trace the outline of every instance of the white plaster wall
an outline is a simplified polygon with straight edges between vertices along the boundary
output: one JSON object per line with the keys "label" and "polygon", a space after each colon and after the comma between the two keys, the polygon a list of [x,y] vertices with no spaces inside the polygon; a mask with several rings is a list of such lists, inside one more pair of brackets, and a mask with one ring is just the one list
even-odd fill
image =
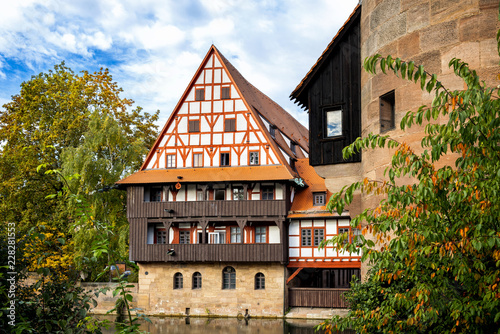
{"label": "white plaster wall", "polygon": [[187,188],[187,201],[196,201],[196,185],[188,185]]}
{"label": "white plaster wall", "polygon": [[275,199],[278,200],[282,200],[284,199],[283,194],[283,187],[279,184],[278,183],[275,187]]}
{"label": "white plaster wall", "polygon": [[349,226],[349,222],[351,222],[347,219],[339,219],[338,222],[338,226],[343,227],[347,227]]}
{"label": "white plaster wall", "polygon": [[295,249],[289,249],[289,256],[292,257],[299,257],[300,253],[298,248],[293,248]]}
{"label": "white plaster wall", "polygon": [[299,225],[298,221],[292,221],[289,226],[289,235],[299,235]]}
{"label": "white plaster wall", "polygon": [[279,243],[280,243],[280,231],[278,226],[270,226],[269,229],[269,243],[274,243],[272,244]]}
{"label": "white plaster wall", "polygon": [[337,221],[335,220],[327,220],[326,225],[326,234],[328,235],[337,234]]}
{"label": "white plaster wall", "polygon": [[302,248],[301,251],[301,257],[312,257],[312,248]]}

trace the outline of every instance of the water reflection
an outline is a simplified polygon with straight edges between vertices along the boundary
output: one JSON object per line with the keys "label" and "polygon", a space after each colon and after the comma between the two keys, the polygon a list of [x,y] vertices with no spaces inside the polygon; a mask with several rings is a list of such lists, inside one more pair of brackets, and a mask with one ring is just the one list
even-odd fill
{"label": "water reflection", "polygon": [[[311,334],[315,333],[313,327],[321,321],[317,320],[293,319],[282,320],[284,319],[264,319],[226,318],[170,317],[150,317],[151,323],[143,322],[140,329],[148,332],[152,334],[172,334],[176,333],[201,334],[241,333],[242,334],[246,333],[273,334],[279,333],[288,334]],[[114,329],[109,329],[103,333],[114,333]],[[342,334],[346,334],[355,333],[349,331]],[[113,321],[112,317],[106,319]]]}

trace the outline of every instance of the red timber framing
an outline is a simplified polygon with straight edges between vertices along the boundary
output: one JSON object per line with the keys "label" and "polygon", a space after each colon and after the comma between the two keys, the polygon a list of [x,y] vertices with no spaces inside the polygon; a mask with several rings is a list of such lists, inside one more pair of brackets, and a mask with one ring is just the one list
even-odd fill
{"label": "red timber framing", "polygon": [[318,249],[319,242],[324,239],[330,239],[338,234],[341,229],[351,229],[348,224],[348,219],[316,218],[312,219],[295,219],[291,221],[289,229],[289,268],[361,268],[361,254],[355,254],[343,253],[336,250],[331,245],[327,245],[324,249]]}
{"label": "red timber framing", "polygon": [[[212,46],[170,117],[140,170],[166,168],[166,155],[175,155],[177,168],[186,168],[193,167],[193,154],[203,153],[203,167],[217,167],[221,165],[220,154],[224,152],[230,153],[231,166],[249,166],[249,151],[259,152],[259,165],[288,165],[287,160],[275,142],[270,136],[259,114],[246,100],[233,76],[239,74],[219,53],[216,48]],[[229,95],[222,96],[222,88],[229,90]],[[194,131],[194,121],[198,121],[199,131]],[[201,90],[205,93],[203,99],[197,92]],[[234,120],[227,123],[226,120]]]}

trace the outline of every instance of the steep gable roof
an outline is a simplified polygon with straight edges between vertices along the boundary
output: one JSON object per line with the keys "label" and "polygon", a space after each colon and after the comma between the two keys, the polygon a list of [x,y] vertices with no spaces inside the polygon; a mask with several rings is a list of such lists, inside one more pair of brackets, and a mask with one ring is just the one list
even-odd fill
{"label": "steep gable roof", "polygon": [[[251,172],[265,180],[290,180],[299,176],[290,164],[291,160],[304,157],[304,153],[298,148],[294,154],[281,134],[287,137],[289,143],[294,143],[307,153],[308,149],[308,130],[281,107],[247,81],[221,53],[212,45],[166,123],[146,158],[139,172],[132,175],[118,182],[120,184],[170,182],[174,173],[176,178],[185,174],[184,182],[210,182],[216,179],[223,181],[242,181],[242,175]],[[245,138],[241,139],[242,133],[235,134],[232,144],[223,145],[228,135],[223,128],[226,117],[232,117],[239,127],[247,128]],[[238,163],[230,166],[219,166],[218,154],[223,154],[227,151],[238,159]],[[251,150],[261,151],[259,166],[250,165],[243,153],[248,155]],[[210,159],[210,164],[199,167],[187,157],[196,153]],[[199,135],[191,133],[187,124],[196,117],[203,128],[210,130],[200,131]],[[207,101],[200,102],[194,98],[196,88],[206,89]],[[221,94],[222,86],[231,88],[231,100],[222,100]],[[264,120],[278,128],[280,136],[271,136],[268,127],[264,124]],[[178,164],[173,169],[164,169],[167,165],[166,159],[168,154],[176,156],[171,160]],[[225,103],[231,101],[227,113]],[[221,138],[214,144],[214,136]],[[236,151],[237,157],[231,150],[231,146]],[[215,104],[222,107],[217,111]],[[195,138],[196,144],[191,144]],[[214,134],[217,127],[219,132]],[[172,153],[175,147],[176,153]],[[197,176],[193,176],[196,170]]]}

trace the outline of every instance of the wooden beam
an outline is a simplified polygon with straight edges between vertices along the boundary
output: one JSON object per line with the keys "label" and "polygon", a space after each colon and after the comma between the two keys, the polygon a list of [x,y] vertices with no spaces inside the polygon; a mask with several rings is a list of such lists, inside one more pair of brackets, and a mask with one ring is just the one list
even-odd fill
{"label": "wooden beam", "polygon": [[287,279],[286,284],[287,284],[296,276],[300,273],[299,272],[304,268],[299,268]]}

